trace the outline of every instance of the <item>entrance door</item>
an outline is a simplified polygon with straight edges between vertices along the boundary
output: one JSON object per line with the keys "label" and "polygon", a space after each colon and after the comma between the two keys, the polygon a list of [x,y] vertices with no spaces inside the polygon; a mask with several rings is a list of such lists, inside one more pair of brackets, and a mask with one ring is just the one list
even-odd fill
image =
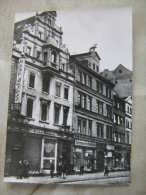
{"label": "entrance door", "polygon": [[67,173],[68,173],[70,172],[72,168],[71,167],[71,144],[70,142],[66,142],[64,141],[59,143],[58,152],[58,162],[61,161],[61,163],[65,165]]}
{"label": "entrance door", "polygon": [[97,153],[97,171],[103,171],[104,169],[104,152],[100,151]]}
{"label": "entrance door", "polygon": [[57,158],[56,156],[57,154],[57,143],[54,141],[46,139],[43,139],[42,142],[42,150],[41,165],[41,171],[42,169],[44,173],[50,173],[50,167],[52,162],[54,165],[54,172],[56,172],[56,166],[57,160],[56,162]]}
{"label": "entrance door", "polygon": [[19,169],[18,164],[19,166],[19,161],[22,160],[22,153],[21,148],[16,148],[12,149],[12,157],[10,171],[10,175],[12,176],[16,176],[20,173],[18,173]]}

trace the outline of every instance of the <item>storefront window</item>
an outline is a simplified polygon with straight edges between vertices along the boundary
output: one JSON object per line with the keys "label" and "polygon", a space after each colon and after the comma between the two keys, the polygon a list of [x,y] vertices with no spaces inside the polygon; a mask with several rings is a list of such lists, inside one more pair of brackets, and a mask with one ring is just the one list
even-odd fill
{"label": "storefront window", "polygon": [[55,163],[55,160],[46,160],[48,159],[44,160],[43,164],[43,168],[47,170],[50,170],[50,166],[51,162]]}
{"label": "storefront window", "polygon": [[53,143],[45,142],[44,145],[44,157],[54,157],[55,155],[55,143]]}
{"label": "storefront window", "polygon": [[44,139],[42,141],[42,154],[41,165],[42,169],[46,170],[50,170],[50,167],[51,163],[54,163],[55,171],[56,169],[56,156],[55,152],[56,154],[56,149],[57,145],[56,143],[50,140]]}

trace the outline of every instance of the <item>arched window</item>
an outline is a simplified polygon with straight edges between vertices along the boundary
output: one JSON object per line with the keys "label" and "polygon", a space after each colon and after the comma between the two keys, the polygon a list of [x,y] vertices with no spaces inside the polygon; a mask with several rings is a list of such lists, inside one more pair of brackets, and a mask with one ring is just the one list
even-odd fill
{"label": "arched window", "polygon": [[57,59],[57,55],[55,51],[52,51],[51,56],[51,62],[56,63]]}

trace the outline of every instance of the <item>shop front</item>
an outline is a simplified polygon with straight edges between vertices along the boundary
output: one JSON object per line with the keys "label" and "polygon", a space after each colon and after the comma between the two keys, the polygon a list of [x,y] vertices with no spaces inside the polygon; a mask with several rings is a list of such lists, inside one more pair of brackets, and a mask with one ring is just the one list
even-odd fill
{"label": "shop front", "polygon": [[114,149],[115,149],[114,145],[108,144],[106,145],[105,154],[105,165],[106,167],[107,165],[110,170],[113,169],[114,165]]}
{"label": "shop front", "polygon": [[73,157],[74,157],[74,170],[75,172],[79,172],[81,167],[83,166],[84,167],[84,171],[87,172],[94,172],[96,169],[96,144],[95,144],[92,142],[77,140],[75,140],[75,145]]}
{"label": "shop front", "polygon": [[54,139],[54,140],[47,137],[45,137],[42,139],[42,143],[41,160],[41,172],[44,173],[48,174],[50,173],[50,169],[52,162],[54,165],[54,173],[58,173],[57,172],[58,163],[60,162],[65,165],[67,171],[69,170],[72,164],[72,154],[71,156],[72,150],[72,141],[67,139],[65,140],[61,138]]}
{"label": "shop front", "polygon": [[121,145],[117,145],[115,146],[114,159],[114,168],[117,170],[125,170],[127,166],[127,154],[126,149],[124,145],[123,146]]}

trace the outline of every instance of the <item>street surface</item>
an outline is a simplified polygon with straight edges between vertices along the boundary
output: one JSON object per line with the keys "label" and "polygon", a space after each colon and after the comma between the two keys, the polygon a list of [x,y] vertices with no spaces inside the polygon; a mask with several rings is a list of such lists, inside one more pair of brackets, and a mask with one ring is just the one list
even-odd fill
{"label": "street surface", "polygon": [[96,184],[100,185],[117,184],[126,184],[130,182],[130,178],[129,173],[128,171],[122,171],[120,172],[115,172],[109,173],[109,176],[104,176],[104,174],[103,172],[97,173],[89,173],[82,175],[69,175],[64,178],[54,177],[55,178],[50,178],[50,176],[28,177],[30,178],[17,179],[16,177],[6,177],[4,178],[4,182],[23,183],[28,183],[53,184]]}

